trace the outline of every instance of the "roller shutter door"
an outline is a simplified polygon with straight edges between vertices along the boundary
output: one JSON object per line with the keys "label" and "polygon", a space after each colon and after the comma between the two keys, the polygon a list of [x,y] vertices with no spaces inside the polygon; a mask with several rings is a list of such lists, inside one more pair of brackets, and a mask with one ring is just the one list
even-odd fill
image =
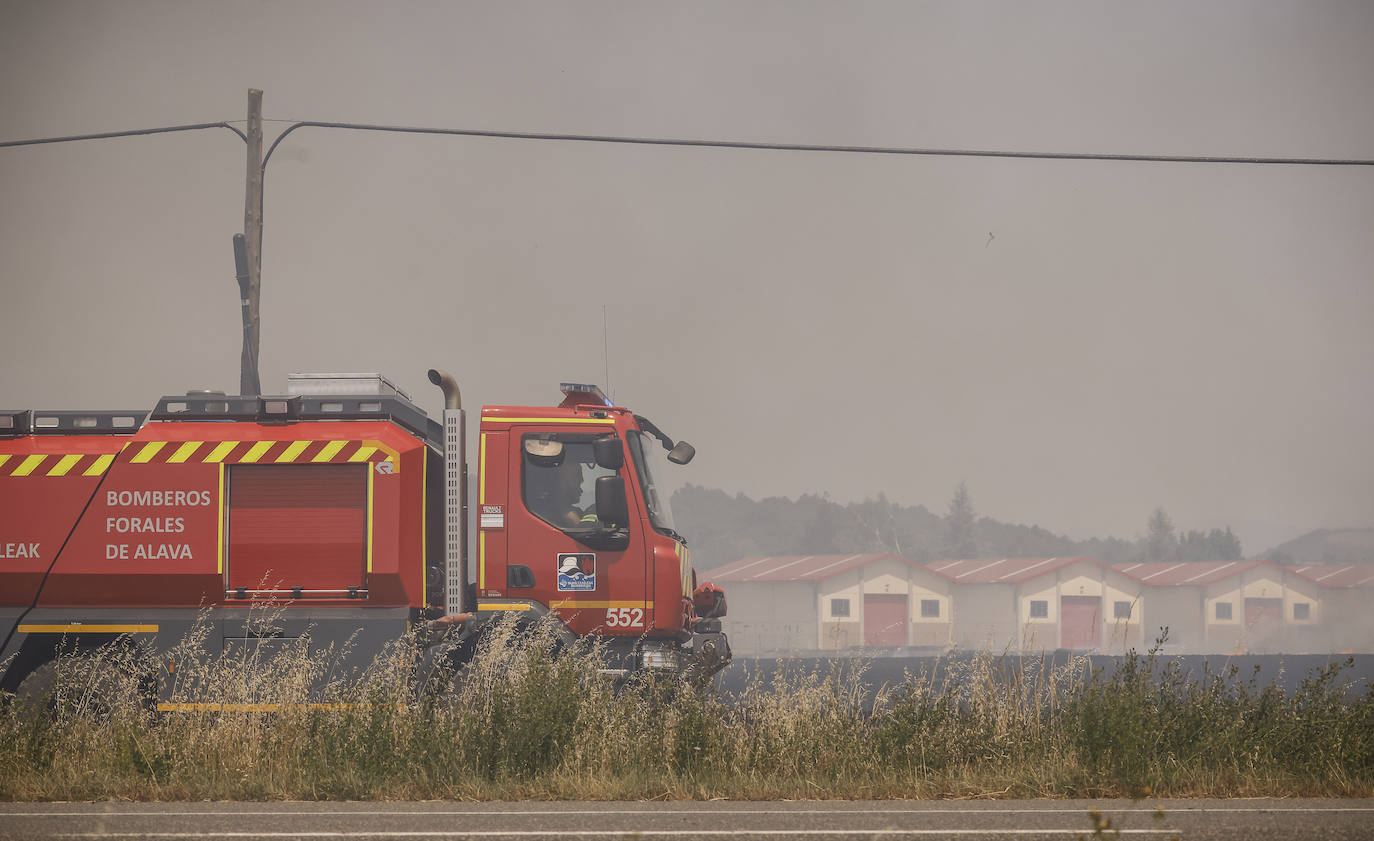
{"label": "roller shutter door", "polygon": [[863,609],[864,645],[872,647],[898,647],[907,645],[907,599],[906,595],[865,594],[863,598]]}
{"label": "roller shutter door", "polygon": [[1252,652],[1268,652],[1276,650],[1275,643],[1282,631],[1283,619],[1283,599],[1273,598],[1245,598],[1244,606],[1247,649]]}
{"label": "roller shutter door", "polygon": [[343,591],[366,587],[367,525],[367,464],[286,465],[234,465],[229,472],[227,583],[230,592],[242,587],[250,591],[290,591],[298,586],[304,591]]}
{"label": "roller shutter door", "polygon": [[1102,621],[1101,608],[1101,598],[1094,596],[1061,596],[1061,648],[1073,650],[1090,650],[1098,648],[1101,644]]}

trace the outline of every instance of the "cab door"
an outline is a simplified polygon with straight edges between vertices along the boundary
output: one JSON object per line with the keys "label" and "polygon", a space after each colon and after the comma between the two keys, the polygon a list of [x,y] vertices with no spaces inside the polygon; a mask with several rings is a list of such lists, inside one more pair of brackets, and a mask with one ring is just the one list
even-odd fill
{"label": "cab door", "polygon": [[[594,440],[614,436],[614,432],[572,432],[551,426],[512,428],[508,467],[510,479],[506,598],[535,600],[546,605],[575,632],[638,636],[646,630],[649,619],[644,535],[637,501],[627,493],[628,523],[613,524],[597,510],[596,483],[602,477],[627,476],[628,459],[616,470],[597,464]],[[624,444],[617,438],[622,454]]]}

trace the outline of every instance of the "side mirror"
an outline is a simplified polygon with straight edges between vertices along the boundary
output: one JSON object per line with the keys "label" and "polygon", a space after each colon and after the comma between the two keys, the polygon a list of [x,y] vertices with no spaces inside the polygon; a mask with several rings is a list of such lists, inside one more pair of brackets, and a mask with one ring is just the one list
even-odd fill
{"label": "side mirror", "polygon": [[609,436],[595,439],[593,443],[594,454],[597,465],[604,469],[619,471],[624,463],[624,449],[620,439],[613,436]]}
{"label": "side mirror", "polygon": [[676,464],[685,465],[691,461],[695,454],[695,448],[685,441],[679,441],[669,452],[667,456],[668,460]]}
{"label": "side mirror", "polygon": [[628,526],[629,518],[624,479],[618,476],[602,476],[597,478],[595,484],[595,495],[597,516],[601,524],[607,528],[619,528]]}

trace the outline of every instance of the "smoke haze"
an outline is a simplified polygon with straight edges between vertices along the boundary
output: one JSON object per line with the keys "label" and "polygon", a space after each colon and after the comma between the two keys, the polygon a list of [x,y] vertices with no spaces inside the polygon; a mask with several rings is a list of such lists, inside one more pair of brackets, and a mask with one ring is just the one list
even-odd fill
{"label": "smoke haze", "polygon": [[[1180,530],[1231,525],[1253,553],[1315,527],[1369,526],[1374,508],[1374,330],[1374,169],[897,157],[534,142],[300,129],[280,146],[266,172],[261,381],[282,392],[288,371],[383,371],[434,414],[442,402],[424,376],[431,365],[452,370],[468,404],[556,402],[559,380],[602,381],[607,367],[614,396],[697,446],[699,456],[677,479],[758,496],[824,492],[841,502],[876,494],[941,511],[955,485],[966,480],[983,514],[1072,534],[1138,537],[1155,505],[1169,510]],[[699,3],[3,3],[0,11],[0,140],[243,118],[246,89],[262,87],[267,118],[615,135],[944,148],[1350,158],[1373,158],[1374,6],[1363,3]],[[243,227],[244,146],[225,130],[0,150],[1,403],[14,408],[149,408],[159,395],[202,386],[237,391],[241,325],[229,238]]]}

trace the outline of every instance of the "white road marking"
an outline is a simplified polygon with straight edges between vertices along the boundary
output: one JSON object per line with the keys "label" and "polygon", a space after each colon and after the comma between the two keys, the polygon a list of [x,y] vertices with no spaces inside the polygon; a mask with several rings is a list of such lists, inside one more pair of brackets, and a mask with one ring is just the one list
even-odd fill
{"label": "white road marking", "polygon": [[1060,808],[966,809],[807,809],[794,802],[786,809],[722,809],[715,811],[700,809],[674,809],[652,810],[626,809],[542,810],[353,810],[333,808],[326,810],[150,811],[37,811],[23,812],[0,809],[0,816],[21,817],[193,817],[314,816],[440,816],[463,817],[621,815],[701,815],[710,816],[733,815],[878,815],[901,814],[919,815],[978,814],[1079,814],[1093,808],[1110,814],[1153,813],[1162,810],[1167,815],[1185,813],[1241,813],[1284,812],[1307,813],[1374,812],[1374,807],[1204,807],[1116,808],[1103,804]]}
{"label": "white road marking", "polygon": [[[858,829],[696,830],[557,830],[403,831],[294,832],[290,831],[259,832],[243,831],[230,832],[166,833],[124,832],[108,833],[62,833],[52,837],[75,838],[161,837],[180,838],[370,838],[377,837],[458,838],[481,837],[586,837],[719,836],[866,836],[1041,835],[1083,834],[1081,828],[1048,828],[1044,829]],[[1162,829],[1113,829],[1114,833],[1125,835],[1158,835],[1181,836],[1177,830]]]}

